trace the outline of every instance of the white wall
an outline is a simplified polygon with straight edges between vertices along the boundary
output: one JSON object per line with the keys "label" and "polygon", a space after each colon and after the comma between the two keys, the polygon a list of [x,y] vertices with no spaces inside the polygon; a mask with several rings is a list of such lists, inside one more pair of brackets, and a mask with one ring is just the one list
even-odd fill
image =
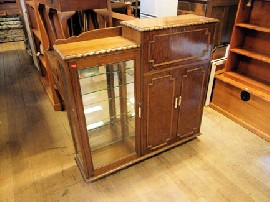
{"label": "white wall", "polygon": [[140,3],[140,12],[143,14],[152,16],[156,17],[175,16],[177,15],[178,0],[141,0]]}

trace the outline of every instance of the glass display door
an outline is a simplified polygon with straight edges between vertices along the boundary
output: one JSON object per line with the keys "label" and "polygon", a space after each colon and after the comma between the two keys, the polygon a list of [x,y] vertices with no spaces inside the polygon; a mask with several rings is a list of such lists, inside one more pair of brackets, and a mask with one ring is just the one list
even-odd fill
{"label": "glass display door", "polygon": [[100,66],[91,67],[78,70],[84,111],[91,150],[93,166],[96,169],[135,154],[135,108],[134,73],[134,60],[130,60],[128,61]]}

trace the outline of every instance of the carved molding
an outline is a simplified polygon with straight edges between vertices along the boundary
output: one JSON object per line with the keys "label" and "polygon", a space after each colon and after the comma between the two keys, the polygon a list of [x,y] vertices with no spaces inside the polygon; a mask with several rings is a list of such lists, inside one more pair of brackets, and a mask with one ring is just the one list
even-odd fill
{"label": "carved molding", "polygon": [[60,52],[54,44],[54,47],[55,51],[60,55],[63,60],[67,60],[71,59],[80,58],[88,56],[99,55],[108,53],[113,52],[119,51],[132,49],[137,48],[141,47],[140,46],[139,44],[135,44],[133,45],[123,46],[107,49],[103,49],[87,52],[79,54],[69,55],[64,55]]}
{"label": "carved molding", "polygon": [[[168,17],[167,17],[156,19],[142,19],[144,20],[138,19],[126,21],[122,21],[120,24],[124,26],[129,27],[140,32],[152,31],[156,30],[160,30],[172,28],[182,27],[198,25],[213,23],[219,22],[219,20],[212,18],[208,18],[201,16],[197,16],[192,14],[184,16]],[[187,21],[183,21],[168,23],[167,24],[166,19],[174,19],[187,17],[187,16],[193,19],[194,20]]]}
{"label": "carved molding", "polygon": [[[168,144],[172,137],[167,138],[165,142],[161,144],[154,146],[150,144],[149,143],[149,110],[148,112],[150,104],[149,102],[150,100],[150,93],[149,95],[150,87],[154,85],[155,82],[158,82],[158,80],[167,78],[174,83],[173,87],[173,91],[171,100],[174,100],[174,96],[176,87],[176,78],[175,78],[171,75],[166,75],[164,76],[159,77],[155,78],[152,78],[151,83],[148,84],[147,104],[147,124],[146,141],[146,145],[147,149],[151,149],[152,150],[156,149],[160,147],[162,147]],[[173,134],[171,133],[172,129],[172,125],[170,125],[170,131],[168,131],[168,134]],[[173,118],[173,113],[171,113],[171,121]],[[173,108],[173,103],[172,106]]]}

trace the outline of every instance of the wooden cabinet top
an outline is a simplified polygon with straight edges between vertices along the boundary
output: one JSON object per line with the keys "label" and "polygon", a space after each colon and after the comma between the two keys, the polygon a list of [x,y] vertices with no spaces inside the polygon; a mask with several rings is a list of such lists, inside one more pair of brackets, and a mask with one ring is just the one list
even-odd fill
{"label": "wooden cabinet top", "polygon": [[115,36],[113,37],[109,37],[98,39],[74,42],[63,44],[54,45],[54,48],[57,53],[60,57],[61,59],[66,60],[77,58],[81,58],[83,57],[102,54],[117,51],[131,49],[139,47],[139,44],[137,44],[121,36]]}
{"label": "wooden cabinet top", "polygon": [[141,32],[148,31],[165,29],[169,28],[178,27],[188,26],[204,24],[218,22],[218,20],[213,18],[209,18],[192,14],[187,14],[189,15],[183,15],[171,17],[156,18],[138,19],[128,21],[124,21],[120,23],[123,25],[129,27]]}

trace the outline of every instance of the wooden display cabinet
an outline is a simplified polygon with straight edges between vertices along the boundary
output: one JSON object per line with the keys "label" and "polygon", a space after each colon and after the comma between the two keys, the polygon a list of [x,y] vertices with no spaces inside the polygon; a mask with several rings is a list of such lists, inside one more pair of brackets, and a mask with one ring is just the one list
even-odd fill
{"label": "wooden display cabinet", "polygon": [[225,69],[225,73],[216,77],[216,83],[214,91],[212,108],[213,107],[262,137],[269,141],[270,139],[270,127],[268,123],[270,119],[269,111],[270,109],[270,70],[269,66],[270,62],[270,23],[269,19],[270,5],[270,1],[264,0],[241,0],[239,6],[235,25],[232,37],[230,50]]}
{"label": "wooden display cabinet", "polygon": [[199,135],[204,101],[209,72],[209,67],[213,44],[213,36],[217,20],[193,15],[184,16],[125,21],[122,27],[103,29],[85,33],[79,36],[64,40],[58,40],[54,46],[62,77],[68,114],[77,154],[77,162],[83,174],[86,179],[95,180],[101,177],[142,160],[194,138]]}
{"label": "wooden display cabinet", "polygon": [[[116,164],[120,165],[135,160],[139,155],[139,117],[134,115],[139,113],[134,100],[141,100],[138,96],[140,89],[139,45],[121,36],[121,27],[98,30],[84,33],[78,38],[57,41],[55,46],[56,54],[60,62],[59,68],[62,74],[65,99],[71,127],[76,145],[77,156],[76,160],[86,178],[90,176],[98,176],[111,170]],[[89,40],[81,42],[80,38]]]}

